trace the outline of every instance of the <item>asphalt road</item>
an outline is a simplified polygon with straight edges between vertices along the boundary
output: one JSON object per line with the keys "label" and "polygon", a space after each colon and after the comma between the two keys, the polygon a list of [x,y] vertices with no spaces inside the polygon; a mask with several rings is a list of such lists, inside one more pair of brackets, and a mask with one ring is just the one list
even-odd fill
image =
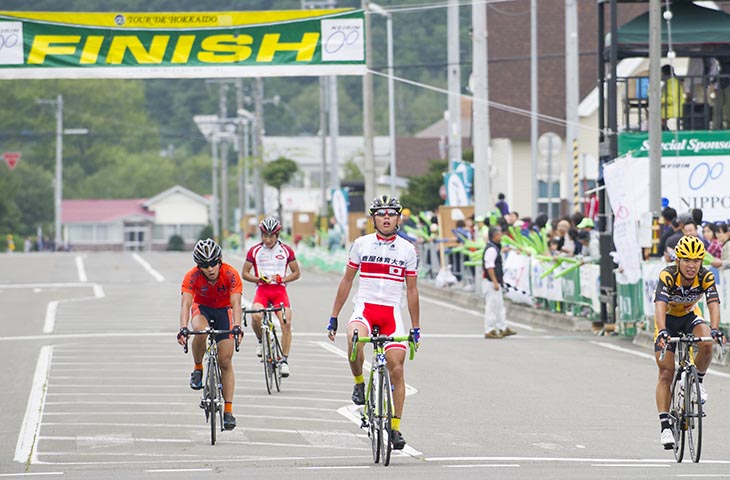
{"label": "asphalt road", "polygon": [[[291,377],[283,381],[282,391],[267,395],[262,368],[254,354],[255,340],[250,329],[234,362],[237,378],[234,408],[239,427],[219,434],[218,443],[212,447],[197,393],[187,386],[192,361],[174,341],[178,323],[180,280],[191,265],[189,253],[43,253],[0,255],[0,335],[2,398],[0,413],[0,477],[41,477],[137,479],[248,477],[253,478],[339,479],[356,475],[395,475],[399,478],[438,479],[444,478],[575,479],[595,478],[730,477],[730,453],[726,412],[730,403],[730,373],[716,367],[706,379],[709,394],[701,464],[675,464],[672,453],[661,449],[654,400],[656,368],[650,353],[620,338],[546,330],[510,318],[519,335],[501,340],[484,340],[479,304],[469,311],[423,293],[421,299],[423,342],[415,360],[407,363],[406,378],[409,389],[402,429],[408,444],[404,452],[395,454],[388,471],[372,462],[369,441],[350,400],[352,381],[345,358],[344,334],[333,344],[326,339],[325,327],[338,281],[337,276],[307,272],[288,288],[294,307]],[[229,254],[224,259],[240,269],[243,257]],[[252,299],[253,284],[244,285],[244,299]]]}

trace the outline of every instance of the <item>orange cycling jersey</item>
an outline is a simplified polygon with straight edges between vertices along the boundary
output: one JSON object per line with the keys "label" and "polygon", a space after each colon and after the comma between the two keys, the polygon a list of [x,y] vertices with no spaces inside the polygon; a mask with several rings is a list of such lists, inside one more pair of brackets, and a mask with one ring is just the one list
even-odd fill
{"label": "orange cycling jersey", "polygon": [[655,302],[661,301],[667,303],[667,316],[681,317],[691,312],[699,313],[697,304],[705,294],[708,305],[720,301],[713,273],[704,268],[700,269],[691,286],[683,287],[681,283],[681,276],[676,265],[670,265],[662,270],[659,276],[659,280],[655,294]]}
{"label": "orange cycling jersey", "polygon": [[202,305],[212,308],[225,308],[231,306],[230,295],[236,293],[242,293],[242,282],[240,276],[235,268],[223,262],[220,267],[220,271],[219,276],[215,284],[211,284],[203,272],[196,267],[187,272],[182,283],[181,292],[193,294],[193,302]]}

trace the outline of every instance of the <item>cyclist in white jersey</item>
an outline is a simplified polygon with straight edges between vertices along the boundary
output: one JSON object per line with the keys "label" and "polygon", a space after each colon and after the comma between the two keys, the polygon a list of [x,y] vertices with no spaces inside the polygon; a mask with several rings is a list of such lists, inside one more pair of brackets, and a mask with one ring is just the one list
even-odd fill
{"label": "cyclist in white jersey", "polygon": [[[420,343],[420,312],[417,280],[418,256],[414,245],[397,235],[402,207],[397,198],[384,195],[374,199],[369,209],[376,232],[359,237],[351,246],[347,266],[335,298],[328,327],[329,338],[334,341],[337,329],[337,318],[350,293],[355,276],[359,270],[360,276],[354,311],[348,323],[348,350],[352,345],[353,332],[356,328],[360,336],[370,335],[376,325],[384,335],[402,336],[407,334],[401,317],[402,290],[405,283],[408,310],[417,347]],[[393,386],[394,414],[392,421],[392,443],[394,449],[402,450],[406,443],[400,431],[400,421],[403,411],[405,396],[404,363],[406,355],[406,343],[388,343],[385,348],[388,368]],[[363,369],[364,349],[359,344],[355,362],[349,362],[355,382],[352,399],[355,404],[362,406],[365,402]]]}
{"label": "cyclist in white jersey", "polygon": [[[252,309],[262,309],[270,305],[277,306],[282,302],[285,308],[286,322],[282,322],[282,311],[277,312],[281,327],[281,337],[283,358],[281,364],[282,377],[287,377],[291,374],[288,362],[291,345],[291,332],[292,312],[289,298],[286,289],[286,284],[294,281],[300,278],[300,269],[293,250],[278,239],[281,228],[281,223],[276,217],[270,216],[261,221],[259,227],[262,233],[262,241],[249,249],[242,270],[242,279],[257,284]],[[252,327],[258,340],[256,353],[260,358],[262,354],[261,339],[262,331],[261,327],[263,314],[259,313],[253,315]]]}

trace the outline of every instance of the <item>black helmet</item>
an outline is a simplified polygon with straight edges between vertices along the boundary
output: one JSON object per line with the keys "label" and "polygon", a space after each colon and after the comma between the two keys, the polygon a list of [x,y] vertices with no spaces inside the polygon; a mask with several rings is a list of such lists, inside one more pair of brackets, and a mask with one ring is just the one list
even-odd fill
{"label": "black helmet", "polygon": [[193,258],[196,264],[200,265],[220,261],[222,254],[221,247],[212,239],[209,238],[204,240],[199,240],[196,244],[193,251]]}
{"label": "black helmet", "polygon": [[388,195],[382,195],[373,199],[370,205],[369,210],[369,215],[372,216],[374,215],[376,211],[383,209],[392,209],[396,210],[399,215],[402,211],[402,207],[399,201],[396,197],[392,197]]}
{"label": "black helmet", "polygon": [[281,224],[277,217],[270,216],[262,220],[259,226],[260,230],[265,234],[274,235],[278,233],[281,229]]}

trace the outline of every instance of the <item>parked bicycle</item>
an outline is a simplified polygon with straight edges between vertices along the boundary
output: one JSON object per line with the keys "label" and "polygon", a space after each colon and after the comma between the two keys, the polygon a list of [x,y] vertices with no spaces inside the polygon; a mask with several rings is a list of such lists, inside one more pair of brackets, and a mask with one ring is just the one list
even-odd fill
{"label": "parked bicycle", "polygon": [[350,360],[354,361],[357,354],[356,343],[373,343],[373,358],[368,382],[365,392],[365,405],[361,413],[361,428],[367,428],[371,443],[374,463],[379,463],[381,456],[384,467],[389,465],[392,450],[391,435],[391,424],[393,413],[393,403],[391,383],[386,361],[385,344],[389,342],[409,341],[409,358],[413,360],[415,353],[415,344],[412,329],[408,336],[392,336],[380,335],[379,329],[375,327],[370,337],[359,338],[357,328],[353,334],[353,342]]}
{"label": "parked bicycle", "polygon": [[[676,355],[677,361],[670,391],[671,397],[669,416],[670,424],[674,437],[674,453],[677,463],[682,462],[684,455],[685,439],[689,445],[689,450],[692,461],[696,463],[700,460],[702,441],[702,420],[705,415],[701,398],[699,376],[694,362],[695,356],[694,348],[697,343],[714,341],[713,337],[697,337],[691,334],[685,335],[681,334],[677,337],[669,337],[661,351],[660,360],[664,359],[667,347],[671,343],[677,344],[677,350]],[[724,353],[724,345],[720,343],[721,352]]]}
{"label": "parked bicycle", "polygon": [[270,304],[267,308],[257,309],[243,309],[244,319],[247,314],[253,315],[259,313],[263,314],[262,321],[262,359],[267,391],[270,395],[272,391],[272,386],[275,386],[277,392],[281,392],[281,382],[282,376],[281,367],[281,363],[284,357],[280,342],[273,317],[277,312],[282,311],[282,322],[286,324],[286,316],[284,304],[281,302],[279,306],[275,307]]}
{"label": "parked bicycle", "polygon": [[[232,334],[233,330],[217,330],[209,327],[204,330],[196,331],[189,331],[185,339],[184,352],[188,353],[188,344],[187,340],[189,335],[207,335],[207,341],[204,359],[204,377],[200,408],[204,410],[206,421],[210,424],[211,432],[211,445],[215,445],[217,432],[216,423],[216,416],[218,420],[220,432],[224,430],[223,420],[224,410],[224,401],[222,388],[221,373],[218,361],[218,348],[216,340],[216,335],[223,334]],[[239,352],[239,344],[238,337],[234,335],[235,351]]]}

